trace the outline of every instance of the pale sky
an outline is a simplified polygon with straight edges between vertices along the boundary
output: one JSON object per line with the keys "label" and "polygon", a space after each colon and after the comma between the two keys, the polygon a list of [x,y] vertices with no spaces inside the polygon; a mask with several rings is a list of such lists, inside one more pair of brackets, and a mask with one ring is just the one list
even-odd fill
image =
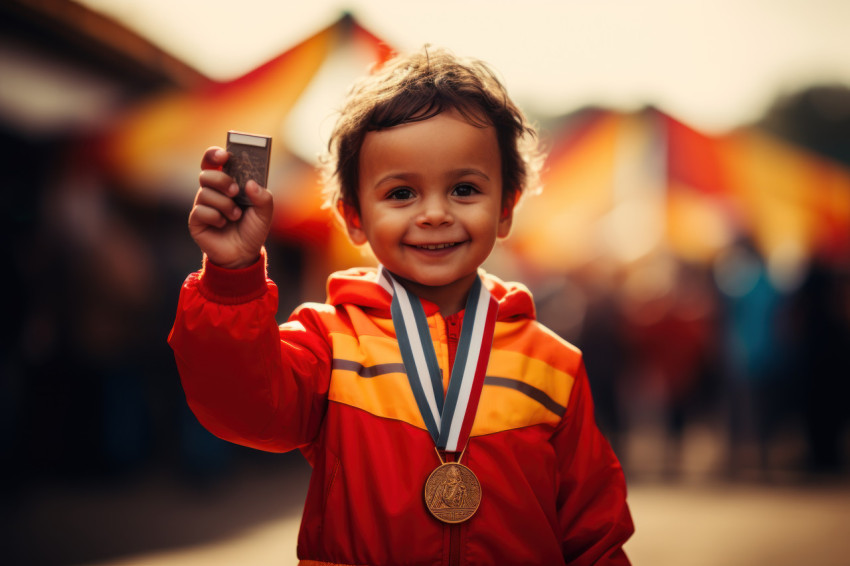
{"label": "pale sky", "polygon": [[513,96],[528,112],[540,115],[564,113],[591,102],[629,110],[650,102],[703,131],[722,131],[758,117],[776,95],[816,81],[850,83],[850,2],[843,0],[521,0],[431,0],[422,3],[405,0],[301,0],[294,2],[259,0],[77,0],[119,20],[206,75],[223,80],[239,77],[336,20],[345,9],[366,27],[398,49],[417,49],[426,43],[485,60],[501,74]]}

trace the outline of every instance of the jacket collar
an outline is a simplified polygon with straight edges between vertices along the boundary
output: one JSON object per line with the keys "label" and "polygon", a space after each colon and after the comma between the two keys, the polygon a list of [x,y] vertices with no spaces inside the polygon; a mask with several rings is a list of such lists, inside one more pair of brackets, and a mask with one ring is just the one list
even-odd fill
{"label": "jacket collar", "polygon": [[[384,318],[390,318],[391,295],[378,279],[378,272],[376,268],[354,268],[334,273],[328,278],[328,303],[335,306],[346,304],[352,304],[373,312],[374,315]],[[499,303],[498,321],[520,318],[536,319],[535,306],[530,292],[522,283],[504,282],[500,279],[481,270],[482,282]],[[436,305],[423,300],[426,315],[431,316],[437,312]]]}

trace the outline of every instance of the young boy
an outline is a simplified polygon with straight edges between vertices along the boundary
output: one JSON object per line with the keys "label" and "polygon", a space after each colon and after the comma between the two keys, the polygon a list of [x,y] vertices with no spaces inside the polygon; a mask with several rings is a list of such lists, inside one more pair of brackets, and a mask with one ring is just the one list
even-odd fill
{"label": "young boy", "polygon": [[580,352],[536,322],[532,297],[523,285],[503,282],[479,269],[499,238],[508,236],[517,199],[535,172],[523,144],[535,134],[487,66],[433,50],[393,60],[352,89],[330,142],[331,200],[354,244],[371,246],[381,268],[342,271],[329,277],[327,304],[303,304],[283,326],[276,325],[277,289],[265,275],[264,243],[272,218],[272,195],[251,181],[246,189],[253,206],[242,210],[231,201],[237,187],[220,169],[228,155],[214,147],[204,154],[199,190],[189,220],[191,234],[205,254],[204,268],[184,282],[171,341],[189,404],[202,424],[222,439],[269,451],[301,450],[313,468],[298,541],[298,556],[302,565],[535,564],[629,564],[621,547],[633,531],[622,468],[594,422],[592,402]]}

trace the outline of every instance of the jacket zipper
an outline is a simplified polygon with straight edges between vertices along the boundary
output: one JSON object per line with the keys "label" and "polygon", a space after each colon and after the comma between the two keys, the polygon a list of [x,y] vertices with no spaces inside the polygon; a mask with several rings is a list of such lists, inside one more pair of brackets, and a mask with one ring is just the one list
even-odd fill
{"label": "jacket zipper", "polygon": [[[443,327],[447,340],[449,368],[450,373],[454,362],[460,330],[460,326],[462,319],[456,316],[452,316],[443,319]],[[449,549],[448,562],[449,566],[459,566],[461,563],[461,532],[462,524],[447,524],[449,531]],[[451,462],[456,461],[458,454],[452,453],[444,453],[444,462]]]}
{"label": "jacket zipper", "polygon": [[461,528],[461,524],[449,524],[450,534],[450,545],[449,566],[459,566],[461,562],[461,546],[460,542],[461,534],[460,530]]}

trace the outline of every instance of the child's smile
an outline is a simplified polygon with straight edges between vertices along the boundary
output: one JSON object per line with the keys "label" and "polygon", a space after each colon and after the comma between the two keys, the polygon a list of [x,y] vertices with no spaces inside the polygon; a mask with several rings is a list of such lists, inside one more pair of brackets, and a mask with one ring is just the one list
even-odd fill
{"label": "child's smile", "polygon": [[448,110],[428,120],[414,122],[367,134],[361,146],[359,180],[359,214],[347,207],[344,213],[348,230],[356,244],[369,243],[378,260],[418,296],[438,304],[445,316],[461,309],[478,269],[491,252],[497,238],[507,236],[511,225],[512,207],[503,208],[500,152],[494,128],[473,126],[454,110]]}

